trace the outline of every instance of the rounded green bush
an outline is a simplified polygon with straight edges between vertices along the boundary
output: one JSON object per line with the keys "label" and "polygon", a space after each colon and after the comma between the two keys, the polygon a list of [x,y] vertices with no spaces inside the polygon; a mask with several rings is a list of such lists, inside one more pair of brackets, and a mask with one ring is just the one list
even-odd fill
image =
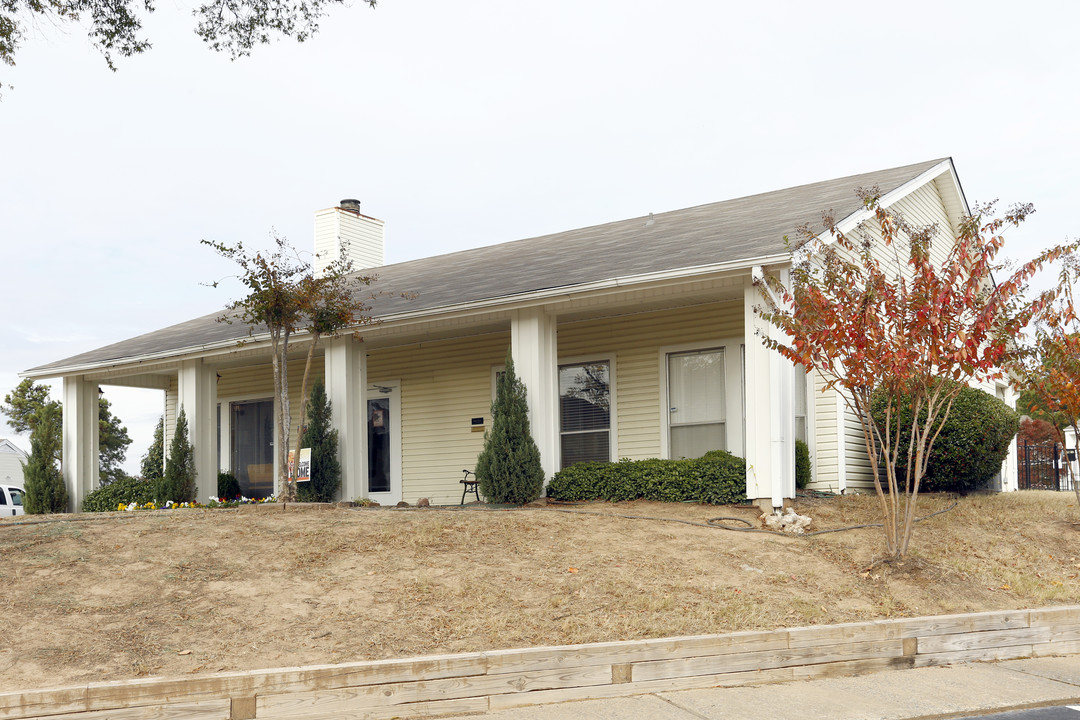
{"label": "rounded green bush", "polygon": [[712,451],[700,458],[674,460],[652,459],[636,461],[623,459],[616,463],[594,462],[579,463],[556,473],[547,487],[547,496],[553,499],[570,501],[591,500],[623,501],[641,498],[669,502],[689,501],[710,504],[726,504],[745,500],[746,474],[745,460],[724,451]]}
{"label": "rounded green bush", "polygon": [[113,482],[108,485],[93,491],[84,498],[82,505],[83,512],[100,512],[117,511],[120,504],[128,505],[133,502],[141,504],[154,500],[155,481],[130,476],[126,476]]}
{"label": "rounded green bush", "polygon": [[237,479],[234,474],[228,471],[219,471],[217,481],[217,498],[222,501],[235,499],[241,496],[241,490]]}
{"label": "rounded green bush", "polygon": [[[994,476],[999,472],[1008,453],[1010,442],[1019,430],[1019,415],[1001,400],[979,389],[963,386],[955,400],[950,413],[932,448],[920,489],[932,492],[957,492],[962,494],[987,487]],[[906,451],[910,435],[911,414],[910,406],[902,407],[898,420],[905,430],[901,435],[901,450],[897,467],[902,478],[906,462]],[[872,412],[876,423],[882,427],[884,423],[884,397],[878,396],[873,400]],[[956,384],[950,379],[941,381]]]}

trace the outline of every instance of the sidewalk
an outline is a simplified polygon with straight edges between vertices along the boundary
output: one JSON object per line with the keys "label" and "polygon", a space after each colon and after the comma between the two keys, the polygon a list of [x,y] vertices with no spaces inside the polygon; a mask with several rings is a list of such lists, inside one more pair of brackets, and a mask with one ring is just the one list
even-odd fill
{"label": "sidewalk", "polygon": [[827,679],[758,686],[656,693],[633,697],[583,701],[513,709],[470,716],[495,720],[643,720],[762,720],[909,720],[917,718],[940,718],[1057,704],[1080,705],[1080,656],[1042,658],[888,671],[857,677]]}

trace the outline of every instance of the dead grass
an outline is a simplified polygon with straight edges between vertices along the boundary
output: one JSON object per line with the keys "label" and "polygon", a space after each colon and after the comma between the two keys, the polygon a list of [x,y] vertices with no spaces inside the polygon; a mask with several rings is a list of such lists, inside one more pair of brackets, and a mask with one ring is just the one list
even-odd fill
{"label": "dead grass", "polygon": [[[911,557],[901,565],[874,565],[881,530],[865,529],[801,539],[619,517],[621,513],[700,521],[720,515],[756,518],[754,509],[640,502],[580,506],[592,514],[573,514],[542,507],[519,510],[339,510],[268,507],[229,511],[183,511],[99,516],[38,525],[0,525],[0,607],[15,642],[0,645],[0,669],[8,689],[53,686],[84,681],[382,658],[435,653],[709,633],[892,617],[1080,603],[1080,518],[1071,495],[1032,492],[964,498],[954,510],[919,523]],[[796,508],[824,529],[876,521],[876,499],[866,496],[800,500]],[[924,513],[945,508],[952,498],[927,495],[921,503]]]}

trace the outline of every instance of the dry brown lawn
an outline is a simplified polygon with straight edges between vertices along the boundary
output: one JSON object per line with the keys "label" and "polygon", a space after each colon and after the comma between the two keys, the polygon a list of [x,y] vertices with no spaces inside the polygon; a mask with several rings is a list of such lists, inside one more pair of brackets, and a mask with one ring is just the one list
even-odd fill
{"label": "dry brown lawn", "polygon": [[[699,521],[722,515],[756,519],[753,509],[644,502],[575,506],[589,514],[557,511],[555,506],[508,510],[261,508],[114,513],[33,524],[0,521],[0,674],[3,691],[99,680],[349,661],[491,649],[710,633],[909,616],[1080,603],[1080,516],[1070,493],[1027,492],[966,497],[953,510],[919,523],[910,560],[898,566],[873,564],[882,547],[879,528],[799,538],[619,517],[618,513]],[[798,500],[797,509],[822,530],[875,521],[876,501],[871,495]],[[924,496],[919,507],[929,513],[953,503],[948,496]]]}

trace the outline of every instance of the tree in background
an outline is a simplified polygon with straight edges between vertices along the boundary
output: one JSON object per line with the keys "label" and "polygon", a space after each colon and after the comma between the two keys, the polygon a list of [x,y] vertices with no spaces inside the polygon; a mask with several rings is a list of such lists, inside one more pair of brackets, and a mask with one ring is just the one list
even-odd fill
{"label": "tree in background", "polygon": [[162,477],[164,472],[164,415],[162,415],[155,427],[152,443],[142,458],[140,469],[142,477],[146,479],[157,479]]}
{"label": "tree in background", "polygon": [[99,486],[105,486],[118,479],[128,477],[121,467],[126,456],[127,448],[131,445],[132,441],[127,432],[126,427],[120,424],[120,419],[111,414],[111,403],[103,397],[99,397]]}
{"label": "tree in background", "polygon": [[237,263],[241,271],[238,278],[249,292],[244,298],[229,304],[225,315],[218,318],[220,322],[242,322],[249,327],[249,337],[254,338],[256,331],[268,333],[272,348],[272,363],[277,410],[275,421],[275,445],[278,455],[278,499],[282,502],[293,502],[298,498],[293,468],[287,460],[291,434],[291,417],[287,360],[291,341],[296,333],[307,332],[309,342],[301,389],[300,418],[305,416],[309,373],[316,346],[322,337],[333,336],[348,328],[370,323],[367,301],[357,291],[371,283],[375,277],[351,274],[353,266],[343,253],[317,277],[310,262],[304,260],[282,237],[274,236],[276,249],[270,252],[248,251],[241,242],[231,246],[202,240],[220,255]]}
{"label": "tree in background", "polygon": [[[1062,428],[1072,428],[1076,445],[1075,450],[1080,454],[1080,323],[1073,305],[1071,290],[1071,279],[1066,268],[1059,278],[1060,293],[1040,306],[1030,342],[1019,347],[1013,358],[1011,369],[1018,377],[1026,395],[1028,408],[1033,415],[1049,422],[1057,429],[1057,442],[1065,446],[1065,437]],[[1076,496],[1077,506],[1080,507],[1080,483],[1075,476],[1072,462],[1064,462]]]}
{"label": "tree in background", "polygon": [[59,403],[45,403],[38,410],[32,422],[33,428],[31,435],[31,453],[24,467],[25,494],[24,503],[25,512],[32,514],[62,512],[67,509],[68,496],[62,474],[58,467],[56,458],[59,454],[62,438],[57,429],[60,425],[58,418],[61,412]]}
{"label": "tree in background", "polygon": [[[41,414],[40,410],[46,406],[55,406],[58,410],[61,406],[60,402],[49,398],[50,391],[47,385],[34,383],[31,379],[23,379],[16,388],[6,395],[0,409],[8,418],[7,424],[18,433],[24,434],[32,433]],[[62,433],[62,416],[58,413],[49,413],[49,420],[55,424],[56,434]]]}
{"label": "tree in background", "polygon": [[539,450],[531,435],[525,384],[516,377],[512,355],[508,352],[504,372],[497,378],[496,397],[491,408],[493,419],[492,429],[485,436],[483,449],[476,462],[476,473],[480,491],[490,503],[526,504],[539,497],[543,489],[544,475]]}
{"label": "tree in background", "polygon": [[311,397],[308,407],[308,421],[299,446],[311,449],[310,468],[310,481],[299,485],[299,496],[302,501],[331,502],[336,500],[340,484],[341,468],[338,456],[338,432],[331,427],[331,402],[326,396],[324,384],[321,380],[317,380],[312,388]]}
{"label": "tree in background", "polygon": [[[768,273],[757,284],[765,305],[754,310],[780,332],[762,341],[805,370],[816,369],[829,387],[837,390],[860,423],[882,514],[887,561],[902,559],[908,551],[916,517],[917,497],[934,444],[963,384],[1000,378],[1018,337],[1045,305],[1063,293],[1059,285],[1025,302],[1029,279],[1048,263],[1064,259],[1066,269],[1072,266],[1079,243],[1052,248],[998,281],[992,274],[1006,269],[995,260],[1003,244],[1001,229],[1021,223],[1033,210],[1030,205],[1017,206],[1001,218],[985,219],[993,206],[978,207],[974,215],[961,220],[957,238],[939,237],[935,226],[914,226],[896,213],[881,206],[877,188],[857,192],[873,216],[875,234],[862,229],[847,235],[830,215],[824,215],[824,238],[806,225],[798,230],[790,287]],[[870,401],[879,392],[883,397],[880,424],[873,421]],[[900,422],[900,407],[910,406],[910,423]],[[931,257],[937,241],[944,262],[935,263]]]}
{"label": "tree in background", "polygon": [[188,425],[184,409],[181,405],[177,418],[175,431],[170,444],[169,455],[166,461],[164,476],[158,484],[157,499],[161,504],[171,501],[175,503],[193,502],[196,497],[197,488],[196,483],[197,475],[193,448],[188,437]]}
{"label": "tree in background", "polygon": [[[20,433],[32,433],[42,408],[54,407],[57,412],[45,414],[54,425],[53,432],[62,439],[62,404],[58,401],[49,400],[49,387],[25,378],[15,389],[6,395],[0,409],[8,418],[8,425]],[[120,467],[126,456],[126,451],[132,441],[120,420],[111,413],[111,405],[107,399],[99,395],[99,485],[104,486],[125,475]],[[62,460],[62,440],[55,447],[57,463]]]}
{"label": "tree in background", "polygon": [[[26,26],[77,24],[85,20],[90,40],[102,53],[109,68],[115,71],[112,52],[126,58],[144,52],[152,45],[142,34],[142,23],[154,10],[154,0],[6,0],[0,3],[0,62],[14,67],[14,57],[24,35]],[[208,0],[192,11],[198,19],[195,32],[213,51],[226,52],[234,59],[249,55],[256,45],[267,44],[275,37],[295,38],[300,43],[318,32],[320,21],[332,6],[346,4],[344,0],[272,0],[265,2],[254,0]],[[372,8],[377,0],[362,0]]]}
{"label": "tree in background", "polygon": [[1055,444],[1062,442],[1060,429],[1050,422],[1038,418],[1026,417],[1020,422],[1020,429],[1018,435],[1018,442],[1032,445]]}

